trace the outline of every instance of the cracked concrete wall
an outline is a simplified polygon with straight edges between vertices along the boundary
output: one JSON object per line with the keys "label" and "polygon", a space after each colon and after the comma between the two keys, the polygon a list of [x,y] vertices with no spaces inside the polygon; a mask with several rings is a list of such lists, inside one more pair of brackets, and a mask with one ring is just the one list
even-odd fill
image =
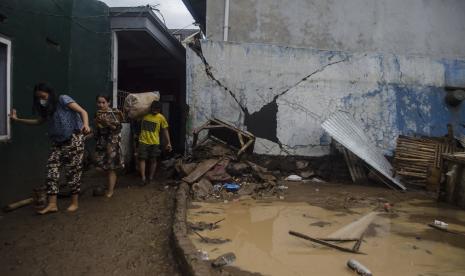
{"label": "cracked concrete wall", "polygon": [[[424,54],[442,57],[465,57],[465,48],[462,43],[465,39],[465,1],[460,0],[306,0],[235,0],[230,2],[230,17],[229,40],[234,42],[265,43],[322,49],[354,51],[386,52],[400,54]],[[207,0],[207,38],[216,41],[223,41],[224,0]]]}
{"label": "cracked concrete wall", "polygon": [[250,131],[257,136],[255,151],[260,154],[317,156],[329,153],[330,138],[319,125],[336,110],[348,111],[358,120],[372,141],[387,154],[392,154],[398,134],[418,134],[439,136],[447,133],[446,123],[452,123],[459,134],[465,132],[463,127],[465,112],[463,107],[450,108],[444,102],[444,85],[465,86],[465,59],[439,59],[423,56],[400,55],[372,52],[368,53],[356,53],[285,47],[262,44],[241,44],[207,41],[203,41],[197,46],[187,50],[187,95],[190,108],[189,121],[189,132],[213,116]]}

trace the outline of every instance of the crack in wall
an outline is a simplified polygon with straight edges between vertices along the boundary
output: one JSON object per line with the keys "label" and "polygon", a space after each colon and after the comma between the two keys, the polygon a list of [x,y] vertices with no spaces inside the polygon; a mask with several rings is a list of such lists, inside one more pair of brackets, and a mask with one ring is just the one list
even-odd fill
{"label": "crack in wall", "polygon": [[[289,155],[291,153],[286,149],[293,149],[301,147],[314,147],[321,146],[312,144],[306,145],[298,145],[294,147],[282,143],[277,136],[277,117],[278,107],[277,102],[278,98],[284,95],[307,80],[331,66],[340,63],[348,61],[350,57],[346,57],[340,60],[328,63],[315,70],[284,90],[274,96],[272,101],[267,104],[263,105],[259,111],[250,114],[246,106],[243,105],[234,92],[230,89],[214,76],[211,66],[206,59],[203,53],[200,41],[201,40],[197,39],[192,43],[188,44],[189,48],[194,51],[201,60],[204,66],[206,75],[220,87],[227,92],[228,92],[241,109],[245,116],[244,123],[248,130],[256,136],[268,140],[277,144],[283,152]],[[300,105],[300,109],[313,117],[321,117],[307,109]],[[268,124],[264,125],[263,122],[264,118],[271,122],[272,126]],[[292,104],[289,101],[284,101],[288,104]]]}
{"label": "crack in wall", "polygon": [[339,63],[348,61],[349,59],[349,57],[345,57],[344,59],[329,63],[326,64],[322,66],[318,69],[309,74],[297,82],[293,85],[289,87],[283,91],[277,94],[273,99],[273,101],[275,101],[280,97],[287,93],[288,92],[292,89],[298,86],[313,76],[318,73],[320,73],[326,69],[328,67]]}
{"label": "crack in wall", "polygon": [[220,87],[222,88],[231,95],[231,96],[239,106],[241,109],[245,114],[249,114],[247,108],[241,104],[241,103],[237,98],[235,94],[219,80],[215,77],[212,71],[212,67],[208,62],[203,54],[201,46],[200,41],[201,40],[197,39],[192,43],[188,44],[189,48],[193,50],[201,60],[205,68],[205,71],[208,77],[213,81]]}

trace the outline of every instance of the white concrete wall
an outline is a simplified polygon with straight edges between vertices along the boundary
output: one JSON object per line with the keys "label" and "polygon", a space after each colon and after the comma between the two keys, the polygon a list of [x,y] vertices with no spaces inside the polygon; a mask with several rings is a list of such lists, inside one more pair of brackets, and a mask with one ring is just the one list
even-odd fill
{"label": "white concrete wall", "polygon": [[[366,51],[409,55],[414,54],[421,54],[439,57],[465,57],[465,49],[464,45],[465,37],[465,1],[461,0],[235,0],[230,2],[230,21],[229,40],[234,42],[265,43],[322,49],[362,52]],[[222,41],[223,35],[224,0],[207,0],[207,38],[216,41]]]}
{"label": "white concrete wall", "polygon": [[[444,85],[465,85],[465,60],[455,59],[440,59],[422,56],[398,55],[374,52],[356,53],[285,47],[261,44],[242,44],[202,41],[202,53],[187,49],[187,94],[190,111],[189,127],[193,128],[199,126],[209,118],[214,117],[228,121],[257,135],[256,152],[266,154],[284,154],[316,156],[328,153],[330,140],[319,125],[333,112],[340,109],[350,112],[361,124],[374,143],[388,154],[394,149],[397,134],[445,135],[447,122],[454,123],[457,132],[464,132],[460,124],[464,123],[465,113],[460,106],[453,109],[444,104]],[[211,75],[207,74],[206,68],[210,68]]]}

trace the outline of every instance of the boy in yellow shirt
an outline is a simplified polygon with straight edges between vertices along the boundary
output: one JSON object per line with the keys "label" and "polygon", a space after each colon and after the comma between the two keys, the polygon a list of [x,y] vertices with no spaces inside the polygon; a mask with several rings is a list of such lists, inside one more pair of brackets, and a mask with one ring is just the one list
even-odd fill
{"label": "boy in yellow shirt", "polygon": [[151,104],[150,113],[144,116],[141,122],[141,132],[139,138],[139,144],[138,153],[140,173],[142,178],[142,184],[146,185],[146,160],[150,161],[149,182],[152,182],[153,180],[157,165],[157,159],[160,155],[161,152],[160,147],[160,131],[162,131],[167,144],[166,145],[166,149],[171,152],[172,148],[168,128],[168,124],[165,117],[161,113],[161,102],[155,101]]}

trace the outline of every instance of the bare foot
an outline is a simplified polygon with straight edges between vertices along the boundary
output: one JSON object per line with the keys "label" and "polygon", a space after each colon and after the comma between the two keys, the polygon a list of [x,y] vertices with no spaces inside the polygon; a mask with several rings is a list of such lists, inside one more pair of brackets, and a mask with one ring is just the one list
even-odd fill
{"label": "bare foot", "polygon": [[111,192],[107,191],[105,194],[105,195],[107,198],[111,198],[113,194],[113,192]]}
{"label": "bare foot", "polygon": [[38,214],[43,215],[47,214],[48,213],[53,213],[58,211],[57,205],[53,204],[48,204],[50,205],[47,205],[44,209],[40,210],[37,211]]}
{"label": "bare foot", "polygon": [[77,210],[78,209],[78,205],[76,204],[71,204],[67,209],[68,212],[73,212]]}

